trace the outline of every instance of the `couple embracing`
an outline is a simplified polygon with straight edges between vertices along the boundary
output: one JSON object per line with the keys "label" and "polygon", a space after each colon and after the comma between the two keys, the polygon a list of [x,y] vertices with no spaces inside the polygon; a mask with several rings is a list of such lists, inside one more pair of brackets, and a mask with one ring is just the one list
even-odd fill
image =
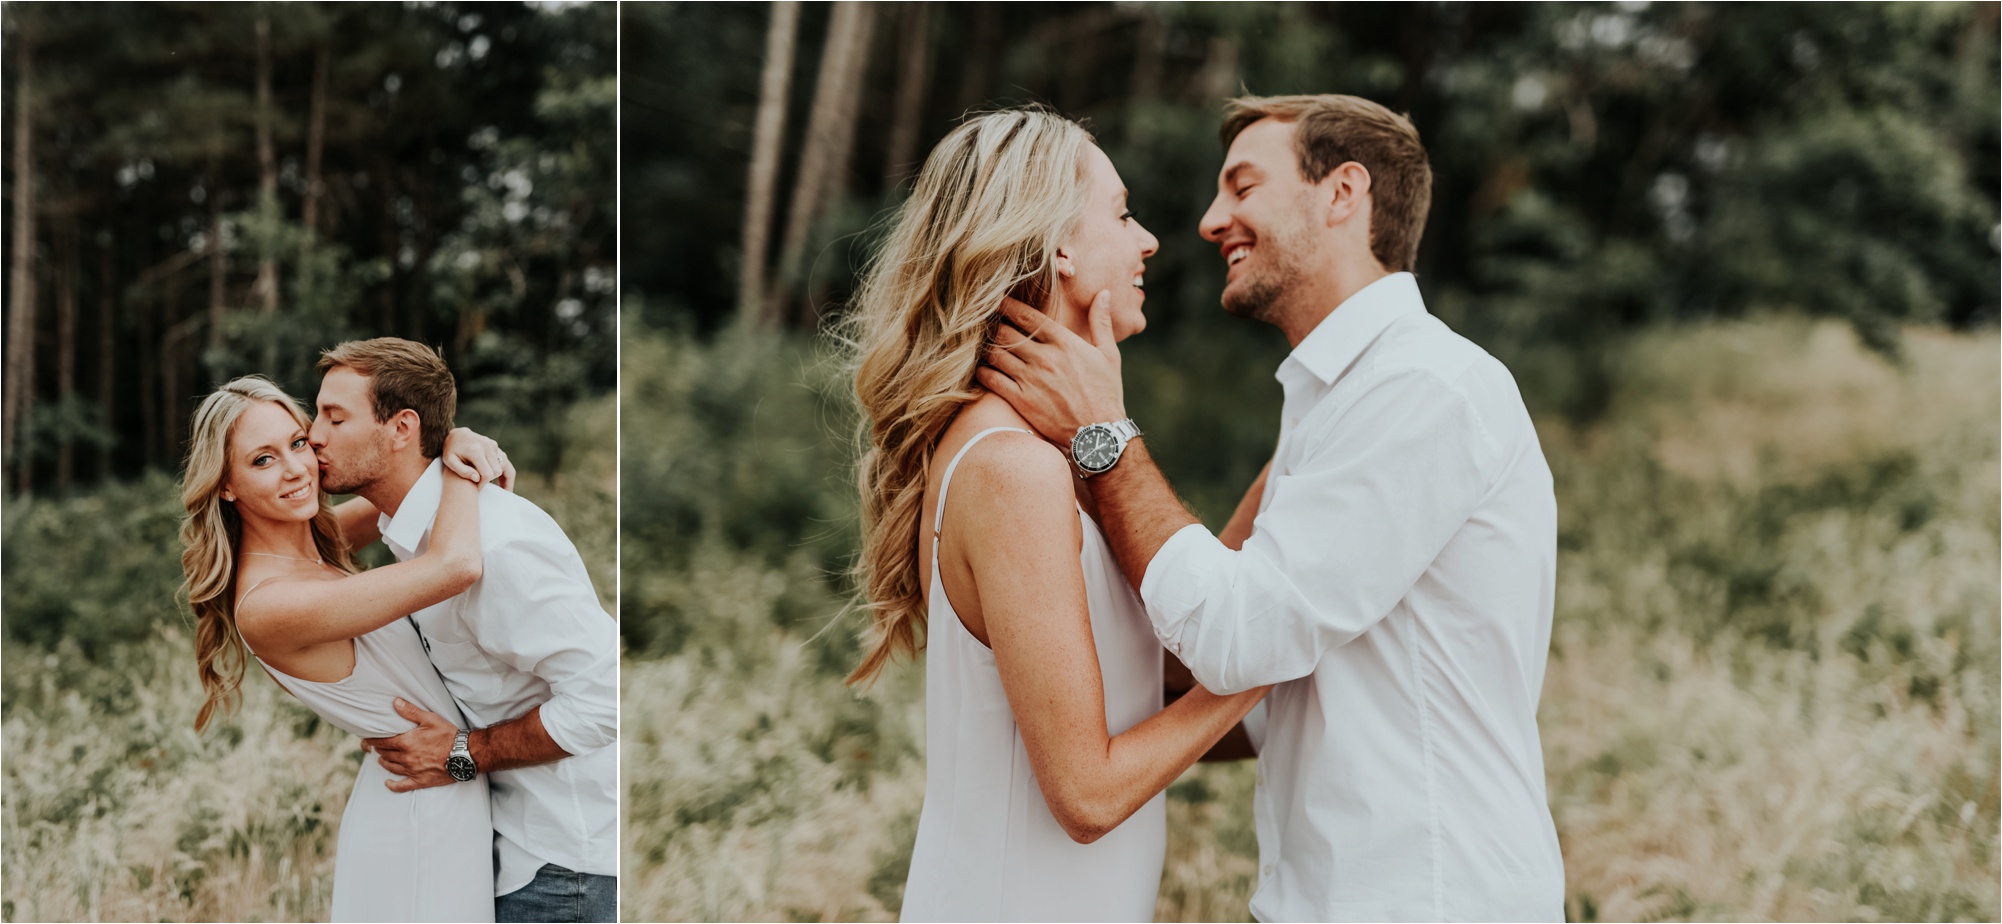
{"label": "couple embracing", "polygon": [[[1260,920],[1561,920],[1564,883],[1535,720],[1553,613],[1556,514],[1551,475],[1512,376],[1502,364],[1428,314],[1411,273],[1430,200],[1430,166],[1409,120],[1360,98],[1328,95],[1237,99],[1228,105],[1222,134],[1227,153],[1201,232],[1228,265],[1224,308],[1278,327],[1294,349],[1275,374],[1285,394],[1277,449],[1218,536],[1183,508],[1124,408],[1117,342],[1145,328],[1143,265],[1159,244],[1130,213],[1118,171],[1081,126],[1039,109],[970,117],[932,151],[852,305],[858,396],[866,415],[861,576],[873,626],[871,646],[850,682],[870,679],[894,656],[926,650],[927,785],[902,908],[905,920],[1151,920],[1167,843],[1164,787],[1226,739],[1247,740],[1259,759],[1255,807],[1260,866],[1250,910]],[[1197,682],[1164,709],[1164,648]]]}
{"label": "couple embracing", "polygon": [[[250,659],[304,706],[363,741],[376,756],[364,759],[339,827],[331,913],[335,921],[616,921],[616,628],[600,605],[576,548],[547,513],[509,492],[514,470],[493,441],[451,425],[457,402],[453,377],[435,350],[406,340],[381,338],[344,343],[324,353],[315,416],[265,378],[242,377],[217,388],[196,411],[183,485],[185,592],[197,619],[196,655],[207,700],[195,720],[198,730],[235,705]],[[361,571],[351,551],[381,540],[398,562]],[[357,495],[334,507],[328,493]]]}

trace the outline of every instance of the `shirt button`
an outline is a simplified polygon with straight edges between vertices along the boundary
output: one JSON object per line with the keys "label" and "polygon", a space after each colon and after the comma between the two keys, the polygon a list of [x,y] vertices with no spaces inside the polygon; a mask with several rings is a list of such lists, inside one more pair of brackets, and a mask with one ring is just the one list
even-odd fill
{"label": "shirt button", "polygon": [[1272,878],[1274,871],[1273,865],[1268,864],[1263,867],[1262,874],[1265,878]]}

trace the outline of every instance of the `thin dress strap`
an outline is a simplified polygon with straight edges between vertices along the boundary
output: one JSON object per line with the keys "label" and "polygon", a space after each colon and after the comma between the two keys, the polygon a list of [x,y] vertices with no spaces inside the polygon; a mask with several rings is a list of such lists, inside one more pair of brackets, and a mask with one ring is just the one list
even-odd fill
{"label": "thin dress strap", "polygon": [[[248,599],[255,591],[271,581],[286,576],[281,574],[268,576],[253,584],[250,588],[237,598],[232,609],[231,625],[238,636],[239,642],[243,644],[246,649],[250,649],[247,640],[242,636],[240,627],[236,622],[234,614],[240,612],[242,603]],[[333,567],[323,562],[318,562],[324,567]],[[254,649],[251,654],[255,655]]]}
{"label": "thin dress strap", "polygon": [[1031,432],[1020,428],[1008,427],[995,427],[981,431],[968,440],[958,451],[949,463],[941,482],[940,491],[935,510],[934,535],[934,566],[936,566],[936,546],[942,527],[943,510],[951,478],[956,467],[967,452],[981,439],[995,432]]}

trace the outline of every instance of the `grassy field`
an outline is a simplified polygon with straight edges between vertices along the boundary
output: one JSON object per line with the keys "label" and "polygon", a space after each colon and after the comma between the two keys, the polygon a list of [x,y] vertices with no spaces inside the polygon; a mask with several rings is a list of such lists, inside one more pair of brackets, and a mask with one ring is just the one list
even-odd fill
{"label": "grassy field", "polygon": [[[158,920],[314,921],[328,918],[338,822],[362,755],[353,739],[319,720],[254,671],[245,679],[243,708],[202,735],[191,727],[203,695],[193,665],[190,625],[171,600],[180,576],[175,531],[179,488],[168,476],[158,474],[70,500],[10,500],[5,511],[5,599],[8,639],[0,659],[0,734],[5,734],[4,795],[0,795],[0,916],[9,921]],[[518,492],[549,510],[576,543],[609,610],[616,590],[615,407],[609,396],[573,410],[567,469],[555,479],[525,479]]]}
{"label": "grassy field", "polygon": [[[1609,413],[1590,426],[1539,415],[1539,433],[1556,476],[1561,518],[1558,611],[1540,718],[1551,804],[1566,857],[1568,915],[1575,920],[1745,919],[1992,920],[1998,917],[1998,540],[1999,338],[1910,330],[1898,365],[1863,350],[1843,325],[1778,319],[1658,331],[1624,345]],[[626,344],[626,448],[623,903],[626,920],[884,920],[896,916],[923,790],[922,666],[899,667],[863,697],[839,683],[856,650],[834,586],[854,528],[840,440],[839,382],[809,351],[732,332],[708,346],[680,335],[647,333]],[[1244,920],[1257,857],[1250,810],[1251,765],[1194,769],[1170,789],[1170,849],[1158,920]],[[1190,492],[1211,521],[1224,513],[1201,500],[1230,494],[1207,483]]]}

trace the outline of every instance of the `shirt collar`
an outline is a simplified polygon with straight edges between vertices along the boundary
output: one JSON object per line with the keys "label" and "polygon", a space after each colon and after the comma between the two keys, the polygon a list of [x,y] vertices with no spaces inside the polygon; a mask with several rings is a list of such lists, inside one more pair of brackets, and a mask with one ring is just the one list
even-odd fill
{"label": "shirt collar", "polygon": [[435,458],[408,491],[400,503],[396,515],[379,514],[378,525],[383,539],[402,559],[418,554],[435,520],[442,496],[442,461]]}
{"label": "shirt collar", "polygon": [[1408,272],[1398,272],[1382,277],[1353,294],[1325,317],[1292,352],[1275,375],[1284,384],[1289,367],[1299,367],[1325,384],[1332,384],[1386,328],[1403,317],[1426,310],[1414,276]]}

